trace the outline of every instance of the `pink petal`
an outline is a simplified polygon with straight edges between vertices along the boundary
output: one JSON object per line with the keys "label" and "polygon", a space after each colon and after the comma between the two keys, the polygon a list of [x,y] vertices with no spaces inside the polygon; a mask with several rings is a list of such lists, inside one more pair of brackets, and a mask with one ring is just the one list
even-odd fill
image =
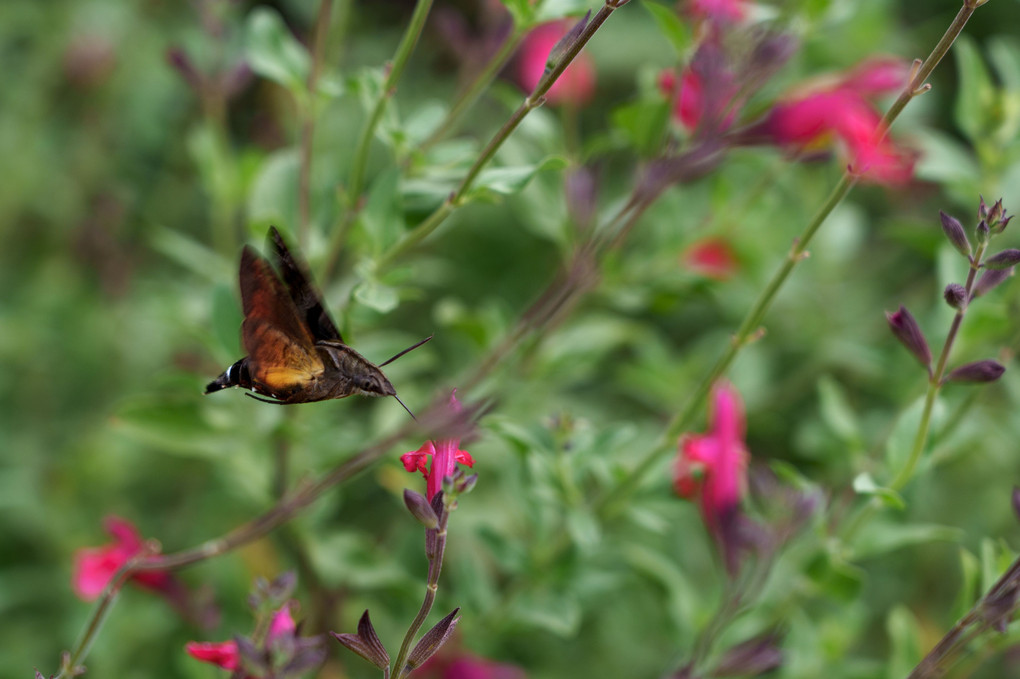
{"label": "pink petal", "polygon": [[[571,26],[565,22],[553,22],[535,28],[524,40],[521,47],[518,71],[518,79],[523,89],[530,93],[542,78],[551,52],[556,43],[566,34]],[[546,94],[546,101],[553,104],[567,102],[580,106],[590,100],[594,93],[595,75],[593,64],[588,56],[582,52],[576,56]]]}
{"label": "pink petal", "polygon": [[693,15],[717,20],[737,22],[742,20],[746,14],[746,4],[740,0],[690,0],[690,11]]}
{"label": "pink petal", "polygon": [[732,247],[725,239],[717,237],[709,237],[696,242],[689,247],[682,256],[681,260],[684,266],[703,276],[717,280],[726,280],[735,274],[739,265]]}
{"label": "pink petal", "polygon": [[295,623],[290,613],[290,604],[286,604],[273,616],[268,633],[268,638],[271,640],[286,635],[292,635],[296,628]]}
{"label": "pink petal", "polygon": [[238,649],[235,641],[227,641],[223,642],[190,642],[186,644],[185,649],[188,654],[201,661],[213,664],[229,671],[238,669],[240,662]]}
{"label": "pink petal", "polygon": [[884,94],[897,92],[905,87],[910,73],[910,68],[907,63],[900,59],[888,57],[880,57],[863,62],[847,73],[842,82],[842,87],[846,88],[864,96],[879,96]]}
{"label": "pink petal", "polygon": [[143,543],[143,539],[135,526],[128,521],[119,517],[110,515],[104,519],[104,528],[109,535],[113,538],[116,543],[124,548],[132,554],[136,553],[141,550]]}
{"label": "pink petal", "polygon": [[72,586],[77,596],[85,601],[92,601],[99,597],[116,572],[126,563],[127,559],[120,551],[113,547],[104,547],[78,550],[75,554],[72,570]]}

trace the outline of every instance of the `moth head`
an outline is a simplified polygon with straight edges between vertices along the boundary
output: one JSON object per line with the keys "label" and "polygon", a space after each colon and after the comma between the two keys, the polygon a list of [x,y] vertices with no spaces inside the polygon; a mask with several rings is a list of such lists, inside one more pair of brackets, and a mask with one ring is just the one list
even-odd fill
{"label": "moth head", "polygon": [[395,389],[381,371],[366,372],[353,376],[352,381],[353,385],[357,391],[363,394],[373,396],[392,396],[396,394]]}

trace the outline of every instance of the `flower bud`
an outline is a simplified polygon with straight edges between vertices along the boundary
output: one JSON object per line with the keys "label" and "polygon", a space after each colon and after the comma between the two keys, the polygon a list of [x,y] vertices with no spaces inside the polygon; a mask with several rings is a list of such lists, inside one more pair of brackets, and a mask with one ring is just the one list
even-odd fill
{"label": "flower bud", "polygon": [[988,242],[990,238],[990,230],[986,221],[982,220],[978,225],[975,232],[978,241],[983,244]]}
{"label": "flower bud", "polygon": [[968,301],[968,297],[966,289],[963,285],[956,283],[951,283],[944,289],[944,298],[948,305],[953,308],[959,310],[963,310],[966,306]]}
{"label": "flower bud", "polygon": [[419,667],[441,647],[449,638],[453,632],[459,620],[456,616],[460,609],[456,608],[426,633],[422,637],[408,656],[407,665],[412,669]]}
{"label": "flower bud", "polygon": [[426,498],[422,495],[409,489],[405,489],[403,495],[404,501],[407,508],[412,515],[417,520],[427,529],[433,529],[437,527],[439,521],[438,517]]}
{"label": "flower bud", "polygon": [[1020,249],[1006,249],[987,259],[983,262],[984,268],[993,270],[1006,269],[1014,266],[1020,262]]}
{"label": "flower bud", "polygon": [[990,291],[1009,278],[1013,276],[1014,272],[1014,267],[1003,269],[993,269],[985,270],[980,277],[975,285],[972,295],[973,299]]}
{"label": "flower bud", "polygon": [[906,308],[901,306],[898,311],[892,313],[886,312],[887,320],[893,333],[897,338],[915,357],[925,368],[930,369],[931,359],[931,352],[922,332],[916,321]]}
{"label": "flower bud", "polygon": [[941,222],[944,233],[953,246],[963,255],[969,257],[972,251],[971,247],[962,224],[955,218],[940,210],[940,214]]}
{"label": "flower bud", "polygon": [[1001,377],[1006,368],[996,361],[988,359],[966,364],[955,369],[946,377],[946,381],[973,383],[982,383],[995,381]]}

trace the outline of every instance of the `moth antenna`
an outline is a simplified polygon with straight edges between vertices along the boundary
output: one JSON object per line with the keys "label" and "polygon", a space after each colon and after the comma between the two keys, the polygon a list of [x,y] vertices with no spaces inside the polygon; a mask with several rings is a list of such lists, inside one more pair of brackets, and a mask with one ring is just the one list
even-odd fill
{"label": "moth antenna", "polygon": [[385,366],[411,351],[421,346],[433,338],[434,335],[431,335],[408,348],[403,350],[384,362],[378,365],[380,368]]}
{"label": "moth antenna", "polygon": [[[396,394],[392,395],[409,414],[416,423],[418,421],[412,411],[404,404]],[[401,353],[407,353],[405,352],[410,350],[408,350],[404,350],[406,351]],[[419,345],[421,344],[420,342]]]}

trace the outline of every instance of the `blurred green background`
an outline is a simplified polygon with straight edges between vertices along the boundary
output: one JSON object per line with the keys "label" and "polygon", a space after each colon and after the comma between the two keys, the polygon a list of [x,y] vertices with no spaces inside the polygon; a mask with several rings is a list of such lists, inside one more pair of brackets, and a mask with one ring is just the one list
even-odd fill
{"label": "blurred green background", "polygon": [[[0,5],[0,52],[6,75],[0,103],[0,664],[19,676],[54,672],[91,611],[69,587],[74,550],[103,543],[102,517],[121,515],[173,552],[223,533],[266,509],[274,499],[274,450],[289,447],[291,482],[328,469],[402,423],[407,415],[391,400],[350,399],[280,410],[228,392],[202,398],[203,385],[240,356],[236,265],[242,242],[261,245],[268,223],[296,228],[297,150],[303,111],[284,86],[238,67],[251,60],[255,16],[274,16],[307,45],[318,3],[8,0]],[[759,606],[734,627],[732,643],[778,622],[786,629],[784,677],[901,677],[992,579],[1018,533],[1008,496],[1018,480],[1018,289],[1008,283],[970,310],[954,356],[961,362],[994,356],[1008,366],[1004,379],[988,388],[947,388],[935,425],[952,427],[935,441],[925,473],[906,492],[907,510],[883,512],[855,546],[832,544],[828,530],[850,498],[850,479],[863,470],[877,474],[913,429],[899,416],[924,393],[924,376],[889,333],[882,312],[906,303],[938,346],[952,318],[940,290],[965,272],[937,226],[940,207],[973,224],[978,192],[1020,210],[1020,3],[994,0],[978,10],[959,45],[897,124],[893,135],[923,152],[916,181],[902,190],[863,186],[838,208],[766,319],[767,335],[742,354],[730,376],[745,397],[751,454],[823,488],[833,505],[783,558]],[[641,488],[623,521],[599,527],[585,503],[618,480],[681,405],[841,172],[840,162],[793,166],[775,152],[751,149],[733,153],[712,177],[668,191],[644,216],[625,248],[604,263],[599,286],[562,325],[517,349],[473,395],[494,399],[472,451],[481,482],[455,514],[436,618],[461,605],[459,648],[524,667],[530,677],[656,677],[676,668],[717,603],[723,578],[694,506],[672,495],[666,465]],[[436,339],[386,370],[412,410],[458,383],[552,279],[571,238],[560,169],[544,169],[516,195],[469,204],[386,276],[364,275],[387,226],[413,227],[434,204],[414,193],[406,176],[397,202],[393,154],[451,100],[465,76],[447,26],[457,24],[483,48],[495,35],[496,7],[465,1],[437,2],[370,159],[367,214],[323,289],[350,342],[375,362],[431,333]],[[224,612],[221,627],[205,632],[180,621],[165,603],[138,589],[125,590],[86,662],[91,677],[217,676],[181,651],[189,639],[218,640],[251,630],[245,598],[253,577],[296,568],[295,543],[309,557],[298,598],[334,630],[349,631],[368,607],[384,640],[394,645],[419,605],[425,573],[420,530],[402,508],[400,490],[421,482],[401,470],[397,457],[422,443],[410,439],[381,464],[324,497],[284,532],[180,574],[192,586],[207,585]],[[589,44],[597,75],[596,98],[573,119],[552,107],[536,110],[500,154],[499,164],[536,164],[550,154],[590,163],[599,174],[598,215],[605,220],[626,196],[640,159],[620,108],[656,99],[655,76],[678,56],[641,0],[617,11]],[[413,2],[336,2],[323,77],[334,93],[322,97],[317,117],[308,259],[319,272],[344,209],[342,187],[379,67],[393,54]],[[800,39],[801,49],[764,91],[761,104],[807,77],[846,68],[875,53],[923,58],[950,22],[959,3],[803,0],[761,7]],[[445,152],[469,160],[520,101],[511,67],[475,107]],[[705,235],[724,235],[736,249],[740,270],[728,281],[709,280],[679,266],[680,252]],[[233,88],[200,95],[167,62],[171,49],[183,50],[198,71]],[[364,663],[335,647],[323,676],[375,676]],[[989,677],[1020,671],[996,652],[967,666]],[[571,545],[551,569],[541,559],[564,534]],[[595,6],[560,0],[551,15]],[[1000,650],[1017,640],[1013,630],[995,642]]]}

